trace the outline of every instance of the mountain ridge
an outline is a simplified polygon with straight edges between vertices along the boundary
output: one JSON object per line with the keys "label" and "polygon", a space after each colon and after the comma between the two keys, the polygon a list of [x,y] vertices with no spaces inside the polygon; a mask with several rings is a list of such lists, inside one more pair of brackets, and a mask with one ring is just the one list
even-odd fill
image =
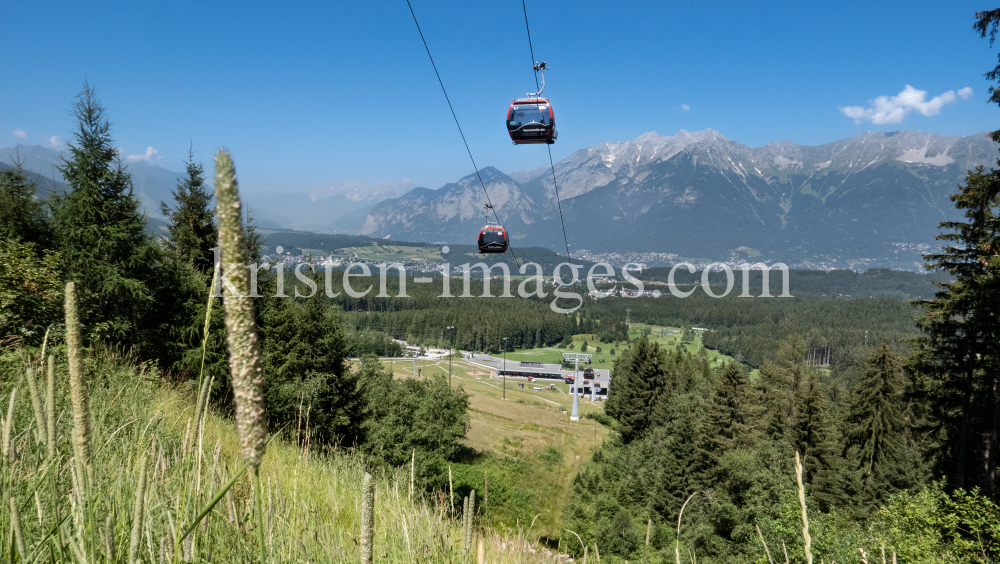
{"label": "mountain ridge", "polygon": [[[680,131],[671,137],[648,131],[631,141],[603,143],[577,151],[554,165],[568,237],[574,248],[602,252],[669,252],[679,256],[727,259],[743,253],[792,261],[826,260],[834,262],[890,254],[909,248],[908,261],[933,244],[939,222],[960,217],[948,198],[970,169],[994,164],[997,147],[982,133],[961,137],[915,131],[871,132],[817,146],[799,145],[783,139],[754,149],[729,139],[715,129],[694,132]],[[483,191],[473,173],[436,191],[416,191],[375,204],[367,214],[361,234],[421,241],[471,240],[479,226],[470,213],[458,215],[447,202],[463,201],[463,209],[472,209]],[[561,248],[563,244],[551,175],[539,174],[522,183],[488,166],[484,179],[498,213],[516,243]]]}

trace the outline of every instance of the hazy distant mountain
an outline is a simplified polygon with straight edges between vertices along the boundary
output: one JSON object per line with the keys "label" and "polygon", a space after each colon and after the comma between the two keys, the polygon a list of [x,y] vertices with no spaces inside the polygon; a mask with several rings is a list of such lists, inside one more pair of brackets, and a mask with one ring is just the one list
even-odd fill
{"label": "hazy distant mountain", "polygon": [[415,186],[411,182],[405,181],[395,185],[384,183],[372,185],[359,182],[344,183],[310,191],[288,192],[270,192],[255,194],[248,197],[249,204],[258,210],[266,210],[267,217],[289,229],[323,232],[354,232],[359,231],[368,208],[381,201],[400,196]]}
{"label": "hazy distant mountain", "polygon": [[529,171],[523,169],[513,173],[508,173],[509,177],[518,182],[523,183],[527,182],[537,177],[550,171],[550,167],[539,167],[539,168]]}
{"label": "hazy distant mountain", "polygon": [[[715,129],[665,136],[651,132],[624,143],[605,143],[573,153],[555,165],[567,235],[572,248],[604,252],[665,252],[687,257],[726,258],[741,254],[790,261],[828,260],[886,256],[901,249],[934,243],[938,222],[959,217],[948,197],[971,168],[994,165],[998,148],[983,134],[959,138],[913,131],[865,134],[820,146],[803,146],[784,141],[754,149],[729,140]],[[362,235],[429,241],[467,242],[482,223],[475,213],[485,200],[475,174],[435,191],[419,188],[401,197],[376,204],[366,216]],[[560,248],[563,244],[551,175],[516,175],[524,182],[488,167],[483,174],[493,202],[516,242]]]}
{"label": "hazy distant mountain", "polygon": [[[354,212],[365,211],[378,201],[399,196],[414,186],[411,182],[405,181],[395,185],[386,183],[371,185],[358,182],[339,184],[311,191],[258,193],[245,196],[259,226],[270,229],[293,229],[326,232],[357,230],[364,223],[352,224]],[[173,203],[172,192],[183,172],[171,171],[159,165],[140,160],[127,163],[132,174],[134,189],[145,212],[152,218],[161,218],[160,202]],[[19,157],[25,169],[33,172],[40,181],[39,195],[44,196],[52,187],[51,178],[55,177],[57,191],[68,190],[56,167],[62,166],[65,152],[35,145],[21,145],[10,148],[0,148],[0,163],[9,164]],[[211,186],[211,170],[206,170],[207,181]]]}
{"label": "hazy distant mountain", "polygon": [[[69,188],[62,182],[57,180],[53,182],[52,176],[46,177],[34,172],[28,172],[29,181],[37,183],[36,194],[37,198],[43,198],[47,196],[49,192],[53,191],[62,192],[66,192]],[[10,170],[15,167],[11,164],[0,161],[0,171]]]}
{"label": "hazy distant mountain", "polygon": [[[160,201],[172,202],[172,191],[177,186],[177,179],[182,173],[168,170],[160,166],[142,161],[128,162],[128,167],[132,174],[134,190],[139,199],[144,211],[152,217],[162,217],[159,206]],[[62,166],[66,152],[40,146],[20,145],[9,148],[0,148],[0,162],[12,165],[14,158],[21,158],[23,168],[47,180],[49,187],[53,176],[57,182],[57,191],[64,191],[68,189],[57,167]]]}

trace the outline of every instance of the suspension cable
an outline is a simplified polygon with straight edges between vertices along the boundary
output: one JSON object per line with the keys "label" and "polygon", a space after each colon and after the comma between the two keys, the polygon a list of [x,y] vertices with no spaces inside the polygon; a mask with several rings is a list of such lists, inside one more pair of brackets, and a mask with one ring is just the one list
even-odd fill
{"label": "suspension cable", "polygon": [[[550,164],[557,203],[566,249],[567,261],[572,264],[566,231],[556,177],[553,158],[551,152],[551,145],[547,143],[547,147],[550,160]],[[533,48],[531,39],[525,0],[521,0],[523,9],[527,35],[532,62],[532,68],[535,69],[535,58],[533,52]],[[534,70],[534,76],[536,84],[536,92],[539,86],[538,83],[537,70]]]}
{"label": "suspension cable", "polygon": [[[468,154],[473,165],[487,200],[488,207],[493,210],[494,216],[498,224],[503,225],[497,214],[496,208],[493,206],[486,187],[479,170],[476,164],[453,107],[430,51],[428,45],[420,27],[411,4],[410,0],[406,0],[410,11],[433,68],[443,92],[454,120],[459,131]],[[508,235],[508,247],[513,257],[519,273],[521,266],[514,252],[513,247],[510,243],[510,238]]]}
{"label": "suspension cable", "polygon": [[[531,55],[531,61],[533,68],[536,63],[533,52],[533,48],[530,35],[530,28],[528,24],[528,17],[527,17],[525,0],[522,0],[522,4],[524,15],[528,39],[529,44],[529,48]],[[539,87],[537,75],[537,70],[535,70],[534,74],[536,85],[536,93]]]}

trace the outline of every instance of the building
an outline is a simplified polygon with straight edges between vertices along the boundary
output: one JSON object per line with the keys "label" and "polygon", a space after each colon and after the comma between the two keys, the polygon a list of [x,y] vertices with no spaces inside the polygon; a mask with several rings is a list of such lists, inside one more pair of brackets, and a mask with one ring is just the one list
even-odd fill
{"label": "building", "polygon": [[[568,378],[579,378],[582,384],[580,393],[587,397],[592,394],[591,379],[584,379],[584,367],[580,368],[579,372],[563,369],[561,365],[536,362],[507,361],[503,359],[483,354],[471,353],[468,358],[473,362],[497,371],[498,376],[505,376],[509,378],[529,378],[543,380],[557,380],[564,381]],[[606,369],[594,369],[594,376],[593,381],[598,384],[597,394],[600,399],[606,399],[611,378],[610,371]],[[570,387],[571,394],[576,386],[575,382]]]}

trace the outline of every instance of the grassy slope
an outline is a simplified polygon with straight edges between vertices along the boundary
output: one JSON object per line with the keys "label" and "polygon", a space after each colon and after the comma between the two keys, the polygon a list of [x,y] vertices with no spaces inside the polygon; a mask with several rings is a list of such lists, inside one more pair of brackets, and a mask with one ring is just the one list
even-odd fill
{"label": "grassy slope", "polygon": [[[568,498],[571,481],[583,463],[587,462],[594,450],[608,434],[608,430],[591,419],[582,418],[586,413],[603,412],[603,406],[581,397],[579,402],[580,422],[569,421],[572,399],[565,384],[557,384],[558,391],[533,391],[533,385],[522,379],[507,379],[505,401],[502,383],[497,384],[494,372],[457,359],[452,368],[452,386],[460,386],[470,394],[471,426],[466,443],[472,451],[467,460],[454,466],[457,489],[475,487],[481,494],[484,485],[483,472],[487,472],[491,501],[489,517],[493,525],[503,530],[534,521],[533,536],[554,537],[561,534],[562,508]],[[423,378],[448,374],[448,360],[436,362],[418,360],[416,366]],[[413,377],[413,363],[409,360],[385,361],[397,377]],[[517,383],[525,383],[523,390]]]}
{"label": "grassy slope", "polygon": [[[88,553],[92,547],[98,562],[105,562],[106,544],[118,555],[111,561],[124,562],[128,551],[139,459],[147,454],[150,479],[139,557],[147,562],[159,561],[161,550],[172,549],[171,532],[190,520],[239,466],[238,441],[232,421],[210,413],[197,440],[184,441],[194,414],[192,391],[162,385],[134,364],[103,353],[89,363],[94,459],[91,494],[96,524],[94,536],[67,528]],[[345,452],[302,454],[298,447],[279,438],[270,444],[261,469],[268,554],[271,561],[357,561],[360,515],[360,488],[365,469],[359,456]],[[5,498],[0,510],[0,555],[12,545],[10,513],[6,496],[14,496],[25,532],[28,554],[48,560],[48,550],[56,550],[54,543],[42,542],[40,521],[49,529],[57,513],[65,516],[73,511],[67,493],[74,491],[70,475],[70,415],[65,367],[57,368],[58,458],[54,465],[45,460],[44,448],[35,441],[36,425],[26,388],[24,355],[6,355],[0,363],[0,403],[6,416],[12,389],[17,388],[11,434],[16,456],[0,457],[0,484]],[[462,561],[460,522],[447,517],[445,507],[418,494],[413,502],[408,499],[408,471],[402,469],[376,475],[376,559],[383,562]],[[252,523],[252,488],[245,475],[197,530],[194,550],[204,558],[211,552],[214,561],[247,562],[254,560],[255,544]],[[516,529],[504,537],[492,532],[486,535],[490,560],[542,562],[542,553],[527,552]],[[69,547],[54,559],[71,560]]]}

